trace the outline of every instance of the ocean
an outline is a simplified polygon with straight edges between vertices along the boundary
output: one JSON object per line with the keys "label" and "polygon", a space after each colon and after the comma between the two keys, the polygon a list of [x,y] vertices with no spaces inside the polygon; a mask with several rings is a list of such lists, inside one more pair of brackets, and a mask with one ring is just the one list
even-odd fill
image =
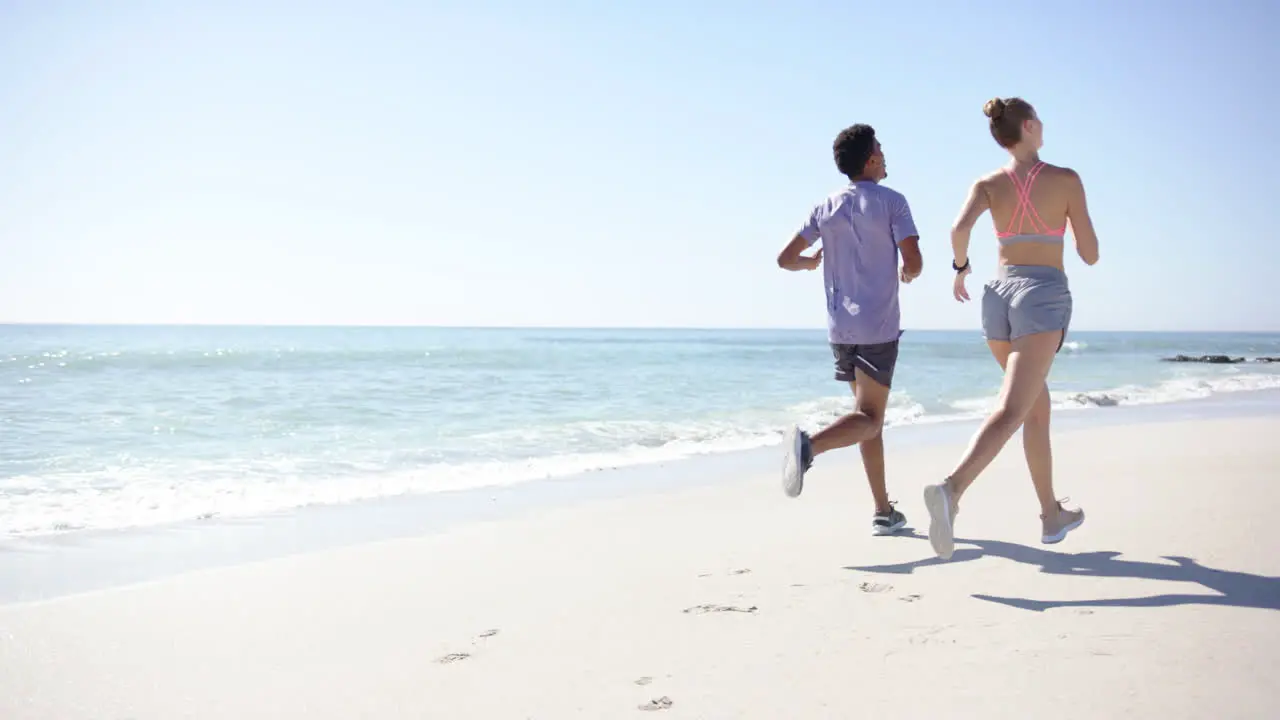
{"label": "ocean", "polygon": [[[197,519],[257,516],[306,506],[501,485],[776,444],[790,422],[812,429],[851,408],[849,388],[832,380],[832,359],[822,331],[0,326],[0,536],[18,537],[149,526]],[[1280,387],[1280,364],[1203,365],[1161,362],[1173,354],[1280,355],[1280,334],[1188,334],[1072,332],[1049,379],[1056,408],[1100,414],[1117,405],[1169,403],[1221,394]],[[888,427],[973,419],[991,408],[1001,377],[978,332],[908,331],[903,338]]]}

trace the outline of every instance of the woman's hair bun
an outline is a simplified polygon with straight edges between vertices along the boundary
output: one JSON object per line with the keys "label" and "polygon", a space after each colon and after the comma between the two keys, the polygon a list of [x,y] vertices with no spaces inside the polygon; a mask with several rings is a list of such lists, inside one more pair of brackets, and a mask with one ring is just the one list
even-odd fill
{"label": "woman's hair bun", "polygon": [[1004,114],[1006,107],[1006,103],[1001,98],[993,98],[984,105],[983,111],[985,116],[994,120],[998,119]]}

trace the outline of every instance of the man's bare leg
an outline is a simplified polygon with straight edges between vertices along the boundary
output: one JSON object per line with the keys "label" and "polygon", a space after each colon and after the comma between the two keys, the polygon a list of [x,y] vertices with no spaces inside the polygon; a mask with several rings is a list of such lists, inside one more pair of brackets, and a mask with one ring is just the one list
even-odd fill
{"label": "man's bare leg", "polygon": [[[880,438],[889,395],[889,387],[873,378],[861,365],[869,365],[872,372],[891,378],[897,355],[897,342],[862,348],[856,358],[837,356],[838,368],[841,361],[852,366],[848,370],[840,368],[845,378],[852,369],[852,388],[855,398],[855,409],[811,437],[794,425],[784,436],[783,490],[789,497],[801,495],[804,475],[818,455],[837,449],[870,441],[873,447],[863,447],[862,452],[877,507],[877,525],[884,525],[889,515],[899,515],[893,511],[885,490],[883,448]],[[904,517],[886,523],[897,529]]]}
{"label": "man's bare leg", "polygon": [[859,448],[870,488],[875,504],[876,514],[883,514],[892,511],[887,491],[884,454],[883,431],[874,437],[863,441],[859,444]]}
{"label": "man's bare leg", "polygon": [[860,443],[879,435],[882,429],[884,409],[887,404],[888,389],[872,380],[859,369],[855,373],[855,381],[852,385],[855,395],[855,411],[844,416],[811,437],[811,445],[814,457],[830,451]]}
{"label": "man's bare leg", "polygon": [[[855,399],[855,411],[814,436],[810,442],[816,458],[818,447],[822,447],[824,452],[851,444],[858,444],[875,507],[872,530],[881,535],[893,533],[906,524],[906,517],[894,510],[887,493],[883,437],[883,423],[890,392],[889,388],[881,384],[859,369],[855,369],[855,380],[851,385]],[[865,434],[873,430],[873,436]]]}
{"label": "man's bare leg", "polygon": [[892,509],[889,503],[886,482],[883,435],[883,423],[890,392],[888,388],[880,384],[860,370],[855,369],[855,382],[850,384],[854,394],[856,412],[874,420],[876,429],[875,434],[858,442],[864,468],[878,515],[889,513]]}

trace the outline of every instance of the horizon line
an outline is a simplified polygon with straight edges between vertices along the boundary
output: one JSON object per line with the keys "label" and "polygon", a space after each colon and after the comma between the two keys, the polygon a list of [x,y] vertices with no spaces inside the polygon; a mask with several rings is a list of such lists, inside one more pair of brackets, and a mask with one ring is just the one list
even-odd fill
{"label": "horizon line", "polygon": [[[818,326],[672,326],[650,325],[615,326],[569,325],[460,325],[426,324],[269,323],[205,322],[185,323],[163,322],[54,322],[0,321],[0,327],[119,328],[213,328],[236,329],[401,329],[452,330],[611,331],[670,331],[789,332],[824,332],[826,328]],[[1280,330],[1253,329],[1249,330],[1195,329],[1119,329],[1099,330],[1083,328],[1068,329],[1067,336],[1074,332],[1095,333],[1186,333],[1209,334],[1280,334]],[[903,332],[971,332],[981,334],[981,328],[929,327],[904,327]]]}

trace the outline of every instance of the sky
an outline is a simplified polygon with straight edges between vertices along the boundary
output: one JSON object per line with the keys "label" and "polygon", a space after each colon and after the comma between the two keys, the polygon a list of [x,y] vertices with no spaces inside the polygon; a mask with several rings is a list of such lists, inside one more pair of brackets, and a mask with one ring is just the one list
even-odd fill
{"label": "sky", "polygon": [[[1273,215],[1280,189],[1279,5],[1249,0],[1083,0],[1071,3],[883,2],[558,1],[360,2],[89,2],[0,0],[0,322],[662,327],[826,327],[821,274],[782,272],[774,261],[813,205],[844,183],[830,157],[838,130],[859,121],[874,125],[887,157],[888,185],[907,195],[920,231],[926,271],[900,294],[906,328],[979,328],[979,306],[951,298],[949,228],[973,179],[1005,163],[980,110],[989,97],[1021,95],[1035,105],[1047,128],[1043,159],[1076,169],[1085,181],[1102,257],[1089,268],[1067,246],[1076,330],[1280,330],[1280,223]],[[973,233],[971,291],[993,276],[997,254],[988,214]]]}

